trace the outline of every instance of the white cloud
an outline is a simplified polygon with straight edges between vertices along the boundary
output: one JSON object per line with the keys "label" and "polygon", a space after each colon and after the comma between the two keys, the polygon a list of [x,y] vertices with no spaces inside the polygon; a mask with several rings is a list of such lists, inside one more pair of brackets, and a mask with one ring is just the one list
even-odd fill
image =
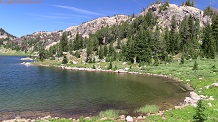
{"label": "white cloud", "polygon": [[54,5],[51,5],[55,7],[62,8],[72,10],[80,13],[92,15],[102,15],[102,14],[90,11],[78,8],[70,6]]}

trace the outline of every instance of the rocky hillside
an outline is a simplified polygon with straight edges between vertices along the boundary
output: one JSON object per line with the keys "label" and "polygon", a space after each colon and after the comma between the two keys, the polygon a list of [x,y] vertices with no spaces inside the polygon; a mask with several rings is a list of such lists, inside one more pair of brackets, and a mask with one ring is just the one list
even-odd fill
{"label": "rocky hillside", "polygon": [[108,17],[103,17],[92,20],[84,23],[78,26],[74,26],[70,27],[65,30],[66,31],[70,32],[73,37],[78,33],[82,35],[84,37],[88,37],[90,33],[94,33],[95,32],[103,27],[109,26],[110,28],[113,25],[118,24],[129,19],[129,17],[125,15],[114,15],[116,16]]}
{"label": "rocky hillside", "polygon": [[10,34],[4,30],[5,29],[0,28],[0,39],[8,39],[6,38],[12,39],[16,38],[16,37]]}
{"label": "rocky hillside", "polygon": [[103,17],[88,21],[89,22],[85,22],[77,26],[73,26],[66,29],[62,31],[63,30],[52,32],[36,32],[32,34],[23,36],[20,38],[15,39],[20,43],[23,41],[33,41],[37,40],[45,45],[47,50],[50,46],[57,44],[57,42],[59,42],[61,37],[64,31],[68,33],[68,39],[73,39],[76,35],[78,33],[84,37],[89,37],[87,36],[91,33],[95,33],[95,32],[103,27],[109,26],[110,27],[113,25],[118,24],[129,19],[129,17],[125,15],[114,15],[116,16],[108,17]]}
{"label": "rocky hillside", "polygon": [[178,26],[182,20],[183,20],[185,16],[191,16],[195,19],[193,20],[200,20],[200,26],[203,27],[206,23],[211,22],[211,21],[210,17],[206,16],[202,16],[204,15],[204,12],[201,10],[197,8],[189,6],[180,6],[173,4],[169,4],[169,7],[168,5],[164,11],[164,9],[160,10],[164,4],[154,4],[143,10],[139,15],[146,15],[146,13],[150,11],[156,15],[158,19],[158,23],[161,27],[165,28],[166,26],[170,27],[172,17],[175,15],[176,16],[177,24]]}

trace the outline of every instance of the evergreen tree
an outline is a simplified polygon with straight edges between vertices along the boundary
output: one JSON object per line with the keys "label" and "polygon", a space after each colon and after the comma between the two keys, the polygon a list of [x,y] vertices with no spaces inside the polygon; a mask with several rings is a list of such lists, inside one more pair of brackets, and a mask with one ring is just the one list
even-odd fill
{"label": "evergreen tree", "polygon": [[104,52],[101,44],[98,52],[99,58],[99,59],[103,59],[104,57]]}
{"label": "evergreen tree", "polygon": [[86,52],[88,58],[91,54],[92,52],[92,42],[91,44],[90,40],[86,46]]}
{"label": "evergreen tree", "polygon": [[96,36],[92,36],[91,38],[90,36],[90,40],[92,44],[92,51],[97,51],[99,46],[99,42],[97,37]]}
{"label": "evergreen tree", "polygon": [[39,58],[41,62],[43,62],[46,56],[45,53],[45,48],[43,47],[41,47],[39,51]]}
{"label": "evergreen tree", "polygon": [[84,48],[83,45],[83,37],[78,33],[77,32],[75,39],[74,37],[73,46],[73,50],[78,50]]}
{"label": "evergreen tree", "polygon": [[104,51],[104,54],[105,58],[108,54],[108,49],[107,45],[104,45],[103,51],[104,49],[103,53]]}
{"label": "evergreen tree", "polygon": [[204,54],[207,58],[214,59],[215,59],[215,45],[212,34],[212,30],[210,24],[207,24],[203,31],[203,38],[202,49],[204,53]]}
{"label": "evergreen tree", "polygon": [[182,53],[180,64],[184,64],[185,62],[184,55]]}
{"label": "evergreen tree", "polygon": [[62,64],[67,64],[68,62],[68,60],[65,54],[62,61]]}
{"label": "evergreen tree", "polygon": [[64,33],[63,34],[60,41],[60,45],[62,49],[62,51],[67,52],[68,52],[68,42],[67,35],[68,34]]}
{"label": "evergreen tree", "polygon": [[189,24],[189,20],[188,18],[190,17],[185,16],[185,17],[181,23],[180,28],[179,32],[180,30],[181,45],[181,49],[185,57],[186,59],[189,54],[190,54],[191,44],[191,37]]}
{"label": "evergreen tree", "polygon": [[196,60],[195,62],[192,70],[198,70],[198,65]]}
{"label": "evergreen tree", "polygon": [[58,45],[57,56],[60,57],[64,54],[63,53],[62,45],[59,43]]}
{"label": "evergreen tree", "polygon": [[108,56],[111,57],[115,52],[115,50],[113,46],[113,43],[110,43],[108,52]]}
{"label": "evergreen tree", "polygon": [[212,25],[212,31],[213,37],[215,41],[216,47],[215,45],[216,49],[216,52],[218,52],[218,13],[215,17],[214,15],[213,21],[211,27]]}
{"label": "evergreen tree", "polygon": [[73,41],[74,40],[70,39],[69,44],[68,51],[69,49],[70,54],[72,54],[73,49],[74,51],[73,46]]}
{"label": "evergreen tree", "polygon": [[112,61],[110,61],[108,68],[108,70],[112,69]]}
{"label": "evergreen tree", "polygon": [[144,64],[145,63],[149,64],[151,63],[152,55],[151,44],[150,46],[151,42],[150,44],[151,40],[151,31],[149,29],[145,30],[143,30],[141,29],[136,38],[135,48],[136,58],[136,62]]}
{"label": "evergreen tree", "polygon": [[203,104],[202,100],[199,100],[197,104],[197,107],[195,108],[196,112],[193,116],[193,121],[196,122],[205,122],[203,121],[207,120],[207,118],[205,114],[204,113],[204,112],[206,108]]}
{"label": "evergreen tree", "polygon": [[211,9],[210,5],[204,9],[204,16],[208,16],[212,17],[214,14],[213,10]]}
{"label": "evergreen tree", "polygon": [[124,45],[123,48],[124,50],[126,46],[126,52],[123,52],[124,58],[125,56],[125,61],[129,62],[134,63],[135,53],[135,46],[134,42],[132,38],[129,38],[125,47]]}
{"label": "evergreen tree", "polygon": [[162,38],[159,27],[157,26],[156,25],[156,29],[154,33],[153,34],[152,41],[153,39],[152,43],[154,43],[153,46],[153,50],[152,48],[153,54],[153,55],[157,57],[159,60],[159,57],[162,57],[164,52],[165,52],[165,45]]}
{"label": "evergreen tree", "polygon": [[121,39],[119,37],[117,40],[117,49],[121,49]]}
{"label": "evergreen tree", "polygon": [[164,37],[164,42],[166,46],[166,50],[168,54],[171,52],[171,49],[170,46],[171,48],[170,44],[171,46],[170,39],[170,34],[169,29],[170,28],[166,27]]}
{"label": "evergreen tree", "polygon": [[179,52],[179,41],[178,34],[176,28],[177,30],[177,22],[175,14],[174,16],[172,16],[171,24],[170,39],[168,50],[171,54],[175,54]]}

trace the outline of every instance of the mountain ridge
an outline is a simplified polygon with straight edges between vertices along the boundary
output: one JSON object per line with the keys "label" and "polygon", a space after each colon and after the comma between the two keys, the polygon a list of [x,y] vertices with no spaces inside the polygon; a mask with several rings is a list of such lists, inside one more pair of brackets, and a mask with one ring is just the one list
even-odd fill
{"label": "mountain ridge", "polygon": [[[44,44],[46,47],[46,49],[50,49],[48,48],[60,42],[61,37],[65,32],[68,33],[68,40],[72,39],[73,40],[75,38],[76,34],[80,34],[83,37],[89,37],[89,34],[92,34],[103,27],[110,27],[121,23],[127,21],[130,23],[132,18],[134,19],[134,18],[127,15],[121,14],[117,14],[119,15],[110,16],[112,17],[107,16],[93,19],[76,26],[71,26],[63,30],[56,31],[52,32],[43,31],[35,32],[31,34],[27,35],[25,35],[19,38],[15,38],[11,39],[11,41],[15,41],[19,43],[20,44],[24,42],[25,41],[30,41],[34,40],[34,43],[38,42]],[[170,27],[172,16],[175,15],[177,20],[177,28],[181,22],[184,18],[186,16],[187,16],[191,15],[195,20],[199,19],[200,21],[200,26],[202,27],[206,25],[206,23],[211,23],[211,18],[208,16],[204,16],[204,12],[201,10],[197,8],[188,6],[181,6],[174,4],[169,4],[169,6],[164,10],[160,10],[161,6],[165,5],[163,4],[165,3],[162,3],[158,4],[154,4],[149,6],[137,15],[136,17],[143,16],[149,11],[151,11],[157,18],[157,25],[159,25],[161,30],[163,30],[167,27],[171,28]]]}

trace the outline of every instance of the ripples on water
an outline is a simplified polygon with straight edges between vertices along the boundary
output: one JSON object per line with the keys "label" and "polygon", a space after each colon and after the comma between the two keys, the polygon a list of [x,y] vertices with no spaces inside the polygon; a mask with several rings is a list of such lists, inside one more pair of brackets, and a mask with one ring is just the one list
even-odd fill
{"label": "ripples on water", "polygon": [[155,104],[164,107],[163,103],[174,104],[183,99],[188,94],[169,82],[172,80],[157,77],[149,77],[141,75],[119,74],[99,72],[70,71],[57,68],[53,68],[21,65],[22,61],[19,59],[22,57],[0,56],[0,112],[14,112],[37,111],[52,112],[57,111],[58,115],[70,113],[70,115],[75,114],[88,114],[91,112],[96,113],[103,110],[110,109],[121,109],[128,110],[148,104]]}

